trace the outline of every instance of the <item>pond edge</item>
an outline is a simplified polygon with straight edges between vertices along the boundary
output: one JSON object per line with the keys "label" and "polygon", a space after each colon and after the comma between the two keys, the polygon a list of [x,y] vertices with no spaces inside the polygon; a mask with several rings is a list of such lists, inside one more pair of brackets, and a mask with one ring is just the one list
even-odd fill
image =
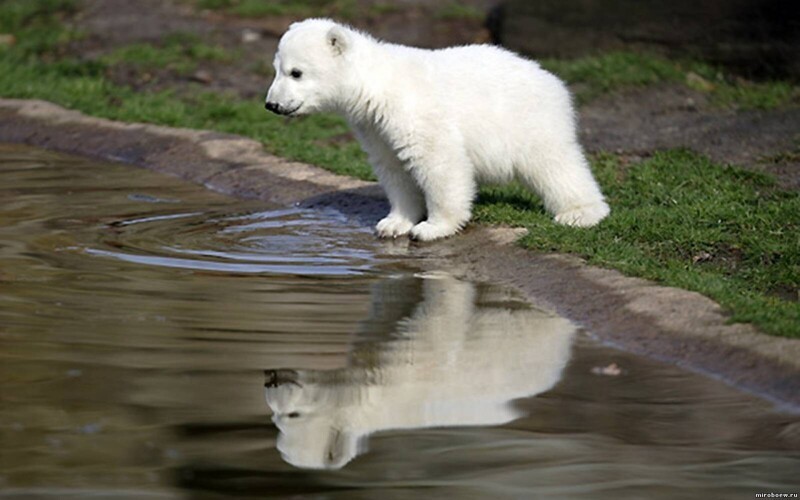
{"label": "pond edge", "polygon": [[[616,271],[589,266],[574,256],[537,254],[512,245],[520,231],[510,228],[471,226],[464,234],[442,241],[418,246],[404,239],[385,244],[410,247],[416,264],[426,269],[445,269],[462,278],[503,283],[515,287],[534,303],[545,305],[582,326],[593,336],[612,346],[709,375],[767,398],[788,409],[800,410],[800,340],[768,336],[749,324],[729,324],[724,310],[712,300],[695,292],[658,285],[643,279],[627,277]],[[366,226],[374,224],[389,208],[377,184],[341,176],[310,165],[286,160],[267,153],[257,141],[219,132],[173,128],[139,123],[125,123],[92,117],[40,100],[0,99],[0,142],[19,143],[104,160],[134,165],[173,175],[228,195],[286,205],[336,210]]]}

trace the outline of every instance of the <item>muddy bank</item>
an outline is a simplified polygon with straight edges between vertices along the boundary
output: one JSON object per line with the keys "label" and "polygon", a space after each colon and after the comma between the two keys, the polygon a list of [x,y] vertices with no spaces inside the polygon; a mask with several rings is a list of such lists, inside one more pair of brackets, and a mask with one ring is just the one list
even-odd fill
{"label": "muddy bank", "polygon": [[[720,305],[696,293],[660,286],[613,271],[586,266],[578,259],[567,256],[534,254],[511,245],[517,233],[510,229],[471,226],[463,235],[438,243],[418,245],[404,239],[385,243],[391,250],[410,259],[423,268],[444,269],[467,278],[497,281],[515,286],[535,302],[546,305],[581,324],[597,338],[631,352],[667,361],[698,371],[713,374],[747,390],[754,391],[791,406],[800,407],[800,341],[766,336],[747,324],[728,324]],[[335,208],[361,224],[372,225],[388,208],[378,185],[335,175],[316,167],[288,161],[264,153],[258,142],[230,135],[138,124],[126,124],[93,118],[41,101],[0,100],[0,141],[26,144],[139,166],[171,174],[232,196],[317,208]]]}

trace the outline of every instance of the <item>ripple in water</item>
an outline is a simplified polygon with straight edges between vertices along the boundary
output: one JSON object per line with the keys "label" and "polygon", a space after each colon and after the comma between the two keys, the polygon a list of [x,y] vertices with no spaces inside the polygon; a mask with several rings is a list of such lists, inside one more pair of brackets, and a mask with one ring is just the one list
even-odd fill
{"label": "ripple in water", "polygon": [[110,235],[101,241],[101,246],[81,248],[86,254],[146,265],[240,274],[343,275],[358,274],[370,271],[376,257],[371,250],[354,246],[353,236],[364,235],[367,231],[348,222],[336,214],[294,208],[248,213],[191,212],[153,215],[116,221],[108,225]]}

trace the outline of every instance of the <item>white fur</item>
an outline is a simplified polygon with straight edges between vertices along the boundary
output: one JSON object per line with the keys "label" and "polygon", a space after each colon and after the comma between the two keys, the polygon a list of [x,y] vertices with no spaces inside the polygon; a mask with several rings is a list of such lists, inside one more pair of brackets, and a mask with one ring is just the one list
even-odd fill
{"label": "white fur", "polygon": [[[557,383],[569,357],[575,326],[568,320],[517,304],[514,308],[502,307],[506,297],[479,292],[474,285],[443,275],[422,280],[421,300],[408,316],[388,317],[386,304],[399,309],[398,302],[416,294],[405,286],[384,282],[374,292],[374,307],[365,329],[369,337],[355,344],[348,367],[330,371],[289,370],[293,375],[280,382],[272,382],[266,390],[266,399],[280,433],[277,445],[285,460],[298,467],[335,469],[342,467],[366,449],[366,437],[381,430],[452,426],[482,426],[503,424],[522,416],[512,401],[547,391]],[[376,333],[383,334],[376,343]]]}
{"label": "white fur", "polygon": [[[478,182],[503,183],[516,179],[540,195],[557,223],[582,227],[594,226],[610,212],[577,141],[574,113],[569,92],[559,79],[533,62],[495,46],[477,45],[435,50],[427,50],[380,42],[365,34],[324,19],[313,19],[293,24],[281,40],[274,62],[276,77],[269,90],[266,102],[280,105],[283,111],[296,115],[328,110],[344,115],[355,131],[391,204],[391,212],[375,227],[381,237],[395,237],[409,233],[414,239],[431,240],[455,234],[469,220]],[[299,80],[290,76],[293,68],[303,71]]]}

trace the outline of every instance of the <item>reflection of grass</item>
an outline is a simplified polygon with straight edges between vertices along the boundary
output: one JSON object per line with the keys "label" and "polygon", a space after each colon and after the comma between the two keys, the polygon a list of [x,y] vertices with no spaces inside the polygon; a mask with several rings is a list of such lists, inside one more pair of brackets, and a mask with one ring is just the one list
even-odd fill
{"label": "reflection of grass", "polygon": [[124,63],[134,65],[143,70],[148,70],[164,68],[173,70],[179,73],[187,73],[193,71],[198,61],[218,61],[227,62],[234,59],[235,55],[228,52],[223,48],[206,44],[200,41],[195,37],[187,35],[173,35],[166,38],[161,47],[149,44],[133,44],[118,49],[103,57],[102,62],[109,65]]}
{"label": "reflection of grass", "polygon": [[571,60],[546,59],[541,61],[541,65],[572,84],[579,84],[578,101],[585,102],[605,93],[620,89],[644,86],[662,82],[684,83],[697,90],[709,93],[713,103],[720,106],[747,109],[774,109],[782,106],[800,104],[800,88],[786,82],[750,82],[732,79],[716,69],[702,63],[686,61],[672,61],[658,56],[629,52],[614,52]]}
{"label": "reflection of grass", "polygon": [[[619,269],[626,273],[705,293],[732,311],[734,321],[755,322],[764,332],[800,338],[800,305],[797,300],[797,285],[800,281],[800,197],[777,190],[766,176],[716,165],[697,155],[681,151],[658,153],[651,159],[623,170],[614,156],[599,156],[593,164],[612,207],[612,215],[596,228],[580,230],[556,226],[531,194],[514,187],[483,189],[475,211],[476,221],[529,227],[529,233],[521,244],[538,251],[570,252],[585,256],[590,263]],[[43,98],[92,115],[115,119],[228,132],[260,140],[271,153],[314,164],[342,174],[370,178],[371,172],[355,142],[341,140],[348,130],[343,120],[327,114],[288,121],[264,112],[261,101],[252,102],[211,93],[136,92],[107,81],[102,64],[58,58],[59,42],[70,38],[59,18],[71,2],[54,0],[42,2],[8,0],[0,5],[0,28],[28,41],[0,51],[0,94],[6,97]],[[685,80],[685,68],[660,61],[643,61],[631,56],[614,55],[598,63],[567,63],[555,69],[574,81],[587,81],[602,88]],[[714,75],[694,67],[692,71],[715,86],[719,81]],[[764,89],[745,89],[753,95],[766,96]]]}

